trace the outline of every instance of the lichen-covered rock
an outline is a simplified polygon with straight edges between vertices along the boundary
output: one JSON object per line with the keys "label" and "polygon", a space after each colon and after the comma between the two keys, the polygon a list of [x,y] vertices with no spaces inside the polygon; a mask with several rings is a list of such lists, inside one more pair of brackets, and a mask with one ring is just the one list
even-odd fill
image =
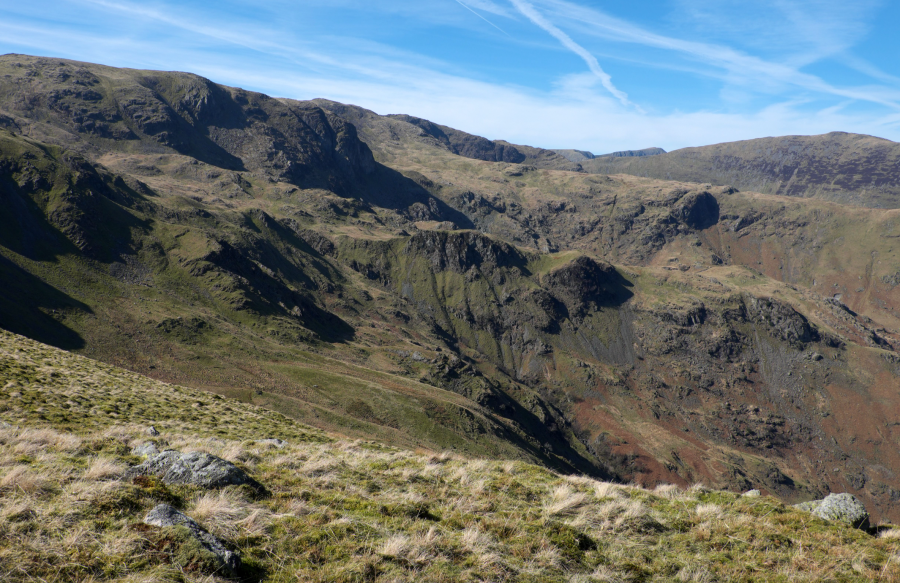
{"label": "lichen-covered rock", "polygon": [[200,452],[182,453],[175,450],[166,450],[150,457],[147,461],[132,469],[132,474],[141,475],[154,475],[160,478],[163,482],[171,484],[189,484],[207,488],[216,488],[232,485],[248,485],[258,492],[263,491],[263,487],[239,468],[227,461],[207,453]]}
{"label": "lichen-covered rock", "polygon": [[870,529],[869,515],[864,505],[854,495],[847,493],[830,494],[823,500],[810,501],[795,505],[795,508],[810,512],[815,516],[823,519],[842,523],[859,529],[866,530]]}
{"label": "lichen-covered rock", "polygon": [[822,504],[823,500],[815,500],[813,501],[809,501],[796,504],[793,507],[806,512],[812,512],[818,508]]}
{"label": "lichen-covered rock", "polygon": [[761,496],[761,494],[760,490],[756,489],[751,489],[743,494],[744,497],[753,498],[757,498]]}
{"label": "lichen-covered rock", "polygon": [[140,457],[154,457],[160,453],[158,447],[152,442],[146,442],[142,444],[135,447],[131,450],[131,454]]}
{"label": "lichen-covered rock", "polygon": [[194,563],[209,564],[216,571],[226,571],[229,575],[233,574],[240,568],[241,562],[239,554],[228,549],[223,541],[208,532],[195,521],[168,504],[159,504],[150,511],[143,520],[145,524],[166,528],[171,527],[185,529],[190,540],[185,542],[196,544],[184,544],[178,549],[176,558],[179,563]]}
{"label": "lichen-covered rock", "polygon": [[854,495],[847,493],[841,493],[839,494],[830,494],[824,499],[819,507],[813,510],[813,514],[823,519],[841,522],[866,531],[869,527],[869,515],[864,505]]}

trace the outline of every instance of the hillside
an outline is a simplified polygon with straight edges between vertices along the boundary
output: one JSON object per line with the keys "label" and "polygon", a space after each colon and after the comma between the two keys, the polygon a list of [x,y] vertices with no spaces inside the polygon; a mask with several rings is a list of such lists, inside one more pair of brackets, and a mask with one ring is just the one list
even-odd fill
{"label": "hillside", "polygon": [[707,182],[717,185],[730,185],[742,190],[795,197],[813,198],[875,208],[900,208],[900,144],[871,136],[834,132],[825,135],[772,137],[677,150],[657,156],[634,158],[601,158],[594,160],[580,161],[585,171],[604,174],[622,173],[668,180]]}
{"label": "hillside", "polygon": [[[900,389],[897,232],[900,212],[743,191],[706,184],[580,172],[555,152],[482,139],[431,123],[322,100],[301,103],[231,88],[185,73],[122,70],[82,63],[7,54],[0,63],[0,193],[5,211],[0,217],[0,327],[146,375],[267,407],[322,430],[397,446],[535,463],[566,473],[647,485],[704,483],[737,491],[757,488],[791,502],[847,491],[860,496],[875,517],[898,519],[900,453],[895,450]],[[526,158],[521,164],[505,161],[510,146]]]}
{"label": "hillside", "polygon": [[[552,473],[541,467],[518,462],[472,459],[441,452],[399,450],[371,442],[329,436],[259,407],[152,380],[0,331],[0,560],[0,577],[5,581],[284,581],[337,582],[366,581],[744,581],[899,580],[899,531],[883,525],[877,537],[784,505],[774,498],[745,496],[701,487],[661,486],[653,490]],[[134,473],[150,447],[220,456],[262,484],[262,494],[242,484],[211,487]],[[177,508],[240,557],[236,571],[230,574],[180,526],[151,526],[144,517],[162,503]]]}

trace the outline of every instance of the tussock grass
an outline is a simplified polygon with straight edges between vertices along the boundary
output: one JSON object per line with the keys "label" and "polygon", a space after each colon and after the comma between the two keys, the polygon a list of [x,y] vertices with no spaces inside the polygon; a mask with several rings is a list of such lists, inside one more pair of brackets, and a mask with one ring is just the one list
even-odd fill
{"label": "tussock grass", "polygon": [[[172,503],[240,551],[246,565],[240,575],[246,581],[296,582],[429,581],[637,582],[642,581],[900,581],[900,535],[889,529],[877,537],[820,520],[771,498],[749,498],[696,485],[686,490],[667,485],[650,490],[574,476],[562,476],[523,462],[472,460],[454,454],[405,451],[363,441],[331,438],[258,408],[139,378],[80,358],[77,372],[98,382],[81,382],[76,375],[9,377],[11,358],[32,371],[65,366],[64,357],[23,343],[24,351],[0,353],[1,375],[0,448],[0,581],[223,581],[180,561],[164,531],[142,525],[142,517],[158,502]],[[209,452],[237,463],[267,487],[272,495],[261,499],[242,487],[210,491],[188,486],[168,486],[154,479],[126,479],[126,468],[139,462],[130,448],[151,439],[145,428],[151,423],[161,430],[157,446]],[[118,404],[119,416],[99,416],[97,403]],[[270,435],[288,441],[282,449],[259,440]],[[123,404],[140,402],[142,411]],[[192,404],[205,403],[200,414]]]}
{"label": "tussock grass", "polygon": [[[114,438],[102,431],[78,434],[82,447],[72,453],[55,440],[41,458],[0,469],[0,580],[126,580],[216,581],[215,577],[180,569],[165,552],[155,552],[157,533],[140,525],[143,515],[159,501],[174,501],[189,515],[239,548],[247,564],[246,577],[269,581],[741,581],[900,580],[900,541],[892,529],[877,537],[821,521],[770,498],[753,499],[702,489],[661,488],[657,491],[555,475],[527,465],[443,456],[437,464],[434,455],[413,453],[360,442],[292,443],[279,450],[249,441],[212,443],[221,450],[232,448],[253,460],[253,473],[273,494],[259,500],[238,487],[209,492],[188,486],[164,486],[120,479],[122,468],[135,461],[126,450],[131,443],[145,439],[141,427],[121,427]],[[158,439],[197,450],[211,445],[209,438],[167,433]],[[25,430],[0,430],[0,448],[7,450]],[[99,447],[107,451],[101,456],[91,453]]]}

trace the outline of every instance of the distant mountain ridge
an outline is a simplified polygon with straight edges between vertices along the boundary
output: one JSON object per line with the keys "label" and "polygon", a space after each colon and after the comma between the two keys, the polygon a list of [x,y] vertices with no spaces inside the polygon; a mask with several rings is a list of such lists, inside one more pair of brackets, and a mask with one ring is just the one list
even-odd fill
{"label": "distant mountain ridge", "polygon": [[622,173],[645,177],[733,186],[739,189],[771,194],[829,200],[842,203],[878,208],[900,208],[900,144],[877,137],[833,131],[825,135],[772,137],[681,149],[651,157],[599,158],[582,162],[584,170],[591,173],[610,174]]}
{"label": "distant mountain ridge", "polygon": [[612,157],[616,158],[621,157],[636,157],[653,156],[667,153],[664,149],[656,147],[651,147],[638,150],[632,150],[618,151],[606,154],[596,155],[588,151],[568,149],[556,149],[555,151],[567,159],[573,162],[581,162],[587,160],[592,160],[597,158]]}

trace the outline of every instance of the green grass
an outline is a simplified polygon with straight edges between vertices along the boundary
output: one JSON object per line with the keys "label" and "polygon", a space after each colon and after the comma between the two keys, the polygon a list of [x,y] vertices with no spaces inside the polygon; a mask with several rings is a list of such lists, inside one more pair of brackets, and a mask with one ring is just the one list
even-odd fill
{"label": "green grass", "polygon": [[[652,490],[559,474],[524,462],[471,459],[454,454],[401,450],[365,441],[335,438],[258,407],[153,380],[0,332],[0,416],[7,424],[0,427],[0,579],[7,581],[218,581],[205,558],[181,532],[142,525],[142,517],[158,502],[172,503],[239,550],[245,565],[239,577],[246,581],[450,581],[839,581],[900,580],[900,539],[889,529],[878,537],[817,519],[769,497],[755,499],[695,486],[685,490],[665,485]],[[124,479],[126,468],[140,461],[129,450],[149,439],[146,430],[151,423],[159,429],[158,445],[213,453],[239,465],[267,487],[272,494],[262,499],[240,487],[208,492],[192,486],[168,486],[153,478]],[[282,450],[259,440],[272,435],[289,443]]]}

